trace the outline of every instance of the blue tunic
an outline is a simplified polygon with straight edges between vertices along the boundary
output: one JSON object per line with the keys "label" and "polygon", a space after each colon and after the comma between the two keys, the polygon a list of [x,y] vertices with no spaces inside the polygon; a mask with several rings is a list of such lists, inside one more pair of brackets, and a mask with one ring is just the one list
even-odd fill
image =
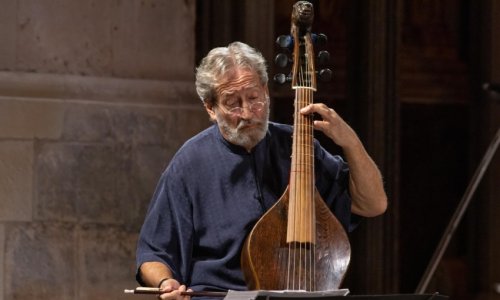
{"label": "blue tunic", "polygon": [[[195,290],[245,290],[246,286],[240,267],[240,251],[246,237],[256,222],[279,198],[285,190],[289,182],[292,144],[292,126],[270,122],[266,136],[249,154],[244,148],[231,144],[224,139],[216,125],[211,126],[186,142],[175,155],[161,177],[150,205],[139,238],[137,252],[137,268],[144,262],[153,261],[161,262],[169,266],[177,280]],[[347,165],[340,157],[329,154],[315,140],[315,166],[316,186],[325,201],[345,228],[349,229],[351,222],[351,201],[348,191],[349,174]],[[143,283],[138,275],[138,282]]]}

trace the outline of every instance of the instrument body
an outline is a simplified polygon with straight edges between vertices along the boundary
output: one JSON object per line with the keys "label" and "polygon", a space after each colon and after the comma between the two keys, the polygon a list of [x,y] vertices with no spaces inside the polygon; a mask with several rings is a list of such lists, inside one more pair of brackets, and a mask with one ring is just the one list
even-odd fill
{"label": "instrument body", "polygon": [[314,168],[313,119],[310,115],[301,115],[300,110],[313,102],[313,94],[316,90],[316,83],[313,46],[310,29],[313,17],[312,3],[300,0],[293,7],[291,33],[294,43],[292,78],[292,88],[296,91],[295,103],[292,160],[289,186],[274,206],[270,208],[256,224],[247,238],[242,250],[241,265],[249,289],[322,291],[338,289],[348,268],[350,257],[350,244],[345,230],[327,206],[315,187]]}
{"label": "instrument body", "polygon": [[[337,219],[332,214],[316,190],[314,201],[316,213],[316,244],[314,245],[308,243],[302,244],[295,243],[291,245],[286,242],[287,223],[288,221],[289,191],[288,188],[278,202],[258,221],[249,237],[256,236],[260,238],[248,238],[244,245],[242,253],[242,267],[249,290],[291,290],[324,291],[338,289],[343,279],[350,261],[350,246],[345,232]],[[315,275],[305,274],[309,257],[314,257],[313,266]],[[289,266],[288,262],[295,259],[294,266]],[[289,274],[292,269],[296,274]]]}

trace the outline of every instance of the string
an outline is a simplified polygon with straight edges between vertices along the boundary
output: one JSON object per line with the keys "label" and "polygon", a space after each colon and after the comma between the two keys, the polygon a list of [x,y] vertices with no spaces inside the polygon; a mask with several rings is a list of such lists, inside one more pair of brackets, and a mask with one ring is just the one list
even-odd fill
{"label": "string", "polygon": [[[314,219],[314,206],[312,202],[314,198],[312,185],[315,183],[311,181],[312,174],[307,174],[307,180],[310,181],[306,183],[307,191],[309,194],[306,199],[309,199],[309,203],[310,207],[309,211],[310,215],[309,214],[308,230],[307,235],[309,235],[307,239],[310,243],[309,250],[309,255],[307,258],[306,265],[308,261],[309,263],[307,268],[308,272],[307,273],[309,277],[309,290],[313,290],[312,281],[313,283],[314,271],[311,275],[311,268],[313,265],[313,261],[312,254],[316,251],[312,248],[313,244],[313,232],[312,228]],[[311,152],[312,144],[311,120],[310,116],[305,117],[306,122],[304,123],[306,134],[305,132],[306,141],[305,145],[306,149],[305,154],[306,163],[308,167],[307,171],[311,172],[312,160],[313,156]],[[307,81],[308,87],[311,87],[312,80],[311,67],[309,64],[311,57],[306,57],[306,71]],[[305,105],[312,103],[312,92],[309,88],[305,91],[306,93],[306,101]],[[306,53],[306,56],[310,54]]]}
{"label": "string", "polygon": [[[303,116],[299,114],[298,133],[297,139],[298,137],[297,143],[300,150],[297,153],[298,158],[297,158],[299,166],[301,172],[298,173],[300,188],[298,189],[299,197],[297,200],[300,207],[298,219],[298,223],[302,226],[298,226],[304,230],[304,224],[303,215],[304,209],[303,205],[304,205],[302,197],[303,189],[303,152],[302,150],[303,146],[303,121],[302,123]],[[302,256],[302,248],[303,244],[300,236],[302,232],[297,232],[297,238],[298,242],[297,246],[299,250],[298,253],[299,256],[298,261],[299,263],[298,268],[298,272],[297,276],[299,284],[298,289],[302,289],[301,285],[302,281],[301,273],[300,273],[303,261]],[[300,78],[299,82],[301,87],[305,86],[304,85],[304,74],[303,67],[304,66],[300,65]],[[300,98],[298,99],[299,107],[299,111],[303,106],[303,91],[300,87],[299,92]]]}

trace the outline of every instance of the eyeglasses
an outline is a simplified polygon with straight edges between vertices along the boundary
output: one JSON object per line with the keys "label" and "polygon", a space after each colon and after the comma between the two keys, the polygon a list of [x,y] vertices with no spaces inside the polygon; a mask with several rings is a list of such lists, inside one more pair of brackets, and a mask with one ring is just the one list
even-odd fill
{"label": "eyeglasses", "polygon": [[252,102],[246,106],[227,108],[222,105],[216,105],[219,107],[225,111],[225,112],[230,114],[234,116],[240,116],[242,115],[245,108],[249,110],[250,112],[255,113],[261,112],[265,106],[267,101],[255,101],[257,102]]}

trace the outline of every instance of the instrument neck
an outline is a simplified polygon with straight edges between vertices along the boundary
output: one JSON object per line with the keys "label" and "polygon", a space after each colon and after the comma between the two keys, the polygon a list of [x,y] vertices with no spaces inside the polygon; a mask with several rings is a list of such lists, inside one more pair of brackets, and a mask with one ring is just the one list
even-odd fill
{"label": "instrument neck", "polygon": [[310,88],[303,88],[301,87],[296,89],[292,157],[289,191],[289,213],[287,237],[287,242],[310,243],[315,244],[315,230],[314,225],[315,221],[314,200],[315,187],[314,169],[313,119],[311,115],[304,115],[299,111],[304,107],[313,103],[313,90]]}
{"label": "instrument neck", "polygon": [[296,88],[294,119],[293,146],[292,149],[292,177],[307,178],[313,177],[314,165],[313,130],[313,120],[312,115],[304,115],[299,111],[303,108],[313,103],[313,90],[309,88]]}

